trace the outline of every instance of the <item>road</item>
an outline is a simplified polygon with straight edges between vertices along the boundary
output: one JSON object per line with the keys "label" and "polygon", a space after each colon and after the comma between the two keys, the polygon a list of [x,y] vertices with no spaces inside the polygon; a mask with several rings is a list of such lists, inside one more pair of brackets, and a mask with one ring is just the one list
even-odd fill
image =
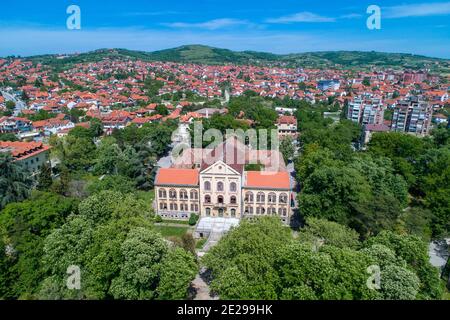
{"label": "road", "polygon": [[13,116],[17,116],[21,113],[24,108],[25,110],[27,106],[26,105],[21,99],[16,96],[5,91],[1,91],[2,94],[6,101],[13,101],[15,104],[16,105],[13,113]]}

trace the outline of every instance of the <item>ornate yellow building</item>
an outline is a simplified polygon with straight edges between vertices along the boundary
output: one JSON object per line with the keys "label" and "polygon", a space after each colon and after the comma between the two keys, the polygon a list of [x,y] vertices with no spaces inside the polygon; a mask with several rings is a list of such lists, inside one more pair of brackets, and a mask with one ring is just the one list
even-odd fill
{"label": "ornate yellow building", "polygon": [[[276,215],[285,223],[289,223],[291,215],[291,182],[282,157],[278,152],[272,151],[276,164],[264,166],[271,170],[253,171],[245,171],[245,164],[249,162],[249,158],[254,159],[255,150],[251,150],[234,139],[229,139],[214,149],[206,152],[202,150],[200,161],[184,162],[176,162],[172,168],[160,168],[155,179],[156,203],[157,212],[162,218],[188,219],[191,213],[196,213],[202,217],[249,218],[265,215]],[[186,154],[193,151],[186,149],[181,158],[186,159]],[[270,160],[261,158],[258,163],[266,163]],[[265,155],[269,152],[265,150],[260,153]]]}

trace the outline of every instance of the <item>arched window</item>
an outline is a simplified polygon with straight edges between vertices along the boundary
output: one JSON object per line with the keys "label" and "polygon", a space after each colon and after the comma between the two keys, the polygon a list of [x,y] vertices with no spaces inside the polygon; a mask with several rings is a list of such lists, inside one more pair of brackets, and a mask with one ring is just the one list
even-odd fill
{"label": "arched window", "polygon": [[205,195],[205,203],[211,203],[211,199],[210,195]]}
{"label": "arched window", "polygon": [[271,203],[275,203],[276,201],[276,194],[274,193],[269,193],[268,196],[268,202]]}
{"label": "arched window", "polygon": [[190,205],[191,211],[195,211],[195,207],[194,204],[192,204]]}
{"label": "arched window", "polygon": [[236,192],[237,186],[235,182],[231,182],[230,185],[230,192]]}
{"label": "arched window", "polygon": [[283,216],[286,216],[287,214],[287,209],[285,208],[283,208]]}
{"label": "arched window", "polygon": [[246,192],[245,197],[245,202],[248,202],[253,203],[254,199],[254,196],[252,192]]}
{"label": "arched window", "polygon": [[223,204],[224,200],[223,202],[223,196],[218,196],[217,198],[217,202],[221,204]]}
{"label": "arched window", "polygon": [[198,194],[196,190],[191,190],[190,193],[190,198],[193,200],[197,200],[198,198]]}
{"label": "arched window", "polygon": [[288,194],[283,193],[279,195],[279,202],[282,203],[287,203],[288,196],[286,195]]}
{"label": "arched window", "polygon": [[223,182],[220,182],[220,180],[217,184],[217,191],[223,191]]}
{"label": "arched window", "polygon": [[236,196],[231,196],[230,199],[230,203],[232,204],[236,204]]}
{"label": "arched window", "polygon": [[236,215],[236,210],[235,209],[231,209],[231,217],[235,217]]}
{"label": "arched window", "polygon": [[166,190],[164,189],[159,189],[158,194],[160,199],[161,198],[166,198],[167,194],[166,196]]}
{"label": "arched window", "polygon": [[209,181],[205,181],[204,184],[204,189],[209,191],[210,189],[211,191],[211,185]]}
{"label": "arched window", "polygon": [[177,193],[175,189],[171,189],[169,192],[169,198],[172,199],[176,199],[177,197]]}
{"label": "arched window", "polygon": [[258,207],[256,209],[256,214],[258,214],[259,215],[261,211],[261,209],[262,208]]}
{"label": "arched window", "polygon": [[211,210],[210,208],[206,208],[206,216],[210,216]]}
{"label": "arched window", "polygon": [[261,214],[265,214],[265,208],[261,207]]}
{"label": "arched window", "polygon": [[173,207],[174,209],[172,210],[177,211],[178,210],[178,206],[175,202],[173,205]]}
{"label": "arched window", "polygon": [[282,208],[278,208],[278,213],[281,217],[282,213]]}
{"label": "arched window", "polygon": [[188,199],[188,194],[186,190],[180,190],[179,195],[180,193],[180,199]]}
{"label": "arched window", "polygon": [[257,202],[264,203],[265,201],[265,194],[263,192],[259,192],[257,195],[257,200],[256,200]]}
{"label": "arched window", "polygon": [[272,215],[276,215],[276,208],[274,207],[271,208],[271,213]]}

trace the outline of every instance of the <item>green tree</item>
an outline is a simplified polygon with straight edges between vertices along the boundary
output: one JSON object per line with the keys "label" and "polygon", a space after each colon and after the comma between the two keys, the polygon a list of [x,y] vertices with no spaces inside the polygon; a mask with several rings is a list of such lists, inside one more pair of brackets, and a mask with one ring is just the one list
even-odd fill
{"label": "green tree", "polygon": [[[203,262],[211,271],[214,279],[211,285],[212,289],[218,292],[221,297],[225,299],[235,298],[236,299],[274,299],[277,297],[276,292],[276,288],[278,284],[277,276],[272,266],[278,252],[287,242],[291,241],[289,230],[282,226],[279,218],[268,217],[258,219],[256,224],[249,221],[242,221],[239,227],[228,232],[222,240],[207,253],[203,258]],[[230,285],[229,280],[233,276],[240,280],[238,288],[234,288]],[[236,292],[240,292],[243,295],[239,297],[235,296]],[[231,284],[236,284],[236,281],[232,281]]]}
{"label": "green tree", "polygon": [[56,228],[63,224],[65,218],[71,213],[76,211],[76,201],[72,199],[63,197],[50,193],[37,192],[33,194],[31,198],[19,203],[11,203],[4,208],[0,215],[0,223],[4,228],[3,241],[5,241],[12,253],[8,258],[8,273],[11,282],[8,285],[7,289],[8,293],[4,298],[33,298],[44,276],[43,270],[44,266],[41,262],[41,258],[43,254],[43,247],[44,239]]}
{"label": "green tree", "polygon": [[355,211],[355,205],[370,198],[371,192],[371,188],[364,176],[354,169],[346,167],[342,168],[330,167],[322,167],[314,171],[304,182],[302,191],[298,197],[302,215],[307,217],[311,216],[319,218],[323,218],[341,223],[346,224]]}
{"label": "green tree", "polygon": [[282,153],[284,160],[286,163],[293,158],[295,150],[293,144],[293,140],[289,135],[281,140],[280,147],[280,152]]}
{"label": "green tree", "polygon": [[391,300],[411,300],[415,299],[419,290],[420,284],[419,279],[415,273],[405,268],[393,265],[390,265],[385,268],[381,270],[381,277],[382,281],[380,281],[381,288],[381,292],[384,299]]}
{"label": "green tree", "polygon": [[377,236],[369,238],[366,242],[366,246],[370,246],[374,244],[380,244],[385,246],[394,251],[396,255],[406,261],[410,269],[414,271],[421,281],[417,298],[424,299],[441,299],[442,291],[439,278],[438,270],[430,264],[428,254],[428,248],[426,243],[417,236],[407,235],[401,235],[388,231],[382,231]]}
{"label": "green tree", "polygon": [[158,298],[168,300],[180,300],[186,298],[189,285],[197,273],[198,269],[195,259],[193,255],[180,248],[174,248],[168,252],[162,262],[160,280],[157,288]]}
{"label": "green tree", "polygon": [[29,197],[32,183],[28,173],[16,162],[13,159],[9,153],[0,152],[0,210],[9,203],[14,202],[21,201]]}
{"label": "green tree", "polygon": [[168,251],[168,247],[166,243],[158,233],[144,228],[134,228],[128,235],[121,247],[121,251],[124,258],[124,263],[118,277],[113,279],[110,290],[115,299],[152,299],[156,297],[156,291],[161,270],[160,264],[164,259]]}
{"label": "green tree", "polygon": [[169,114],[169,111],[167,107],[163,105],[157,105],[155,109],[155,112],[160,115],[165,116]]}
{"label": "green tree", "polygon": [[416,164],[418,177],[415,186],[416,192],[423,196],[424,205],[431,210],[433,214],[431,218],[431,227],[434,235],[439,236],[444,236],[450,234],[450,184],[447,182],[450,181],[450,147],[446,147],[438,149],[433,149],[429,150],[420,157]]}
{"label": "green tree", "polygon": [[322,244],[332,245],[341,248],[357,248],[359,245],[359,236],[357,232],[347,227],[331,221],[311,217],[306,219],[306,224],[299,234],[299,239],[303,242],[309,241],[315,244]]}
{"label": "green tree", "polygon": [[52,177],[52,173],[51,168],[48,162],[45,162],[41,167],[38,177],[38,181],[37,188],[42,191],[49,190],[53,182]]}
{"label": "green tree", "polygon": [[17,141],[19,140],[15,134],[11,133],[0,133],[0,141]]}
{"label": "green tree", "polygon": [[135,181],[129,178],[122,175],[108,175],[103,177],[103,179],[98,179],[91,182],[87,186],[87,191],[92,194],[107,190],[120,192],[124,194],[129,193],[136,191],[136,185]]}

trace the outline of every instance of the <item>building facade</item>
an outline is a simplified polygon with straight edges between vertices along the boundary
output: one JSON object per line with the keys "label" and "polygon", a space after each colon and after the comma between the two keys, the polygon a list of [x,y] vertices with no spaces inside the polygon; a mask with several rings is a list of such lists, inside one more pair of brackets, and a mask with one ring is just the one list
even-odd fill
{"label": "building facade", "polygon": [[281,115],[277,120],[276,126],[278,131],[278,137],[281,138],[288,136],[292,137],[294,139],[298,136],[297,129],[297,119],[294,117],[296,116]]}
{"label": "building facade", "polygon": [[383,124],[384,116],[384,107],[379,99],[372,98],[368,100],[362,98],[358,98],[350,102],[348,106],[347,113],[347,119],[351,120],[362,125],[379,125]]}
{"label": "building facade", "polygon": [[399,102],[394,108],[392,119],[391,130],[397,132],[402,132],[414,134],[420,136],[424,136],[428,135],[431,128],[431,124],[433,112],[432,106],[426,102],[419,101],[415,99],[410,99],[412,100]]}
{"label": "building facade", "polygon": [[[190,168],[171,167],[159,169],[155,181],[155,207],[158,215],[164,218],[181,219],[188,219],[192,213],[198,214],[202,217],[233,218],[241,219],[269,215],[278,216],[286,224],[290,223],[291,213],[291,186],[290,175],[286,170],[278,171],[245,171],[245,164],[237,163],[236,158],[228,159],[223,155],[209,163],[204,163],[199,167],[195,165]],[[283,163],[279,168],[285,168]],[[227,144],[228,140],[222,144]]]}
{"label": "building facade", "polygon": [[50,147],[39,142],[28,142],[6,141],[4,142],[0,141],[0,152],[7,152],[11,154],[14,160],[30,173],[31,177],[36,176],[40,171],[43,165],[49,161],[49,151]]}

